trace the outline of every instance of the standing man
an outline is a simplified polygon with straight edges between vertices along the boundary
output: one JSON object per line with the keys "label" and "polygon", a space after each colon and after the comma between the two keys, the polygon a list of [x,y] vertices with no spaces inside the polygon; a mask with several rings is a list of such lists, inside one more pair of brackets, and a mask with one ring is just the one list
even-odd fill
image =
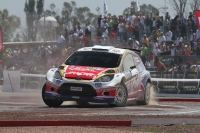
{"label": "standing man", "polygon": [[145,65],[146,61],[146,56],[148,49],[146,45],[146,44],[143,43],[141,49],[141,58],[144,65]]}
{"label": "standing man", "polygon": [[59,48],[60,49],[64,47],[64,43],[65,39],[63,35],[60,33],[62,32],[60,32],[57,38],[58,49]]}

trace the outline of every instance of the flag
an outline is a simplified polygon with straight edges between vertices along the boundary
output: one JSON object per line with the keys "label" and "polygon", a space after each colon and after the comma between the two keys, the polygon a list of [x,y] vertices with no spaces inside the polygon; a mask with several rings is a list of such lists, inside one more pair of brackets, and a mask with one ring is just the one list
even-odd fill
{"label": "flag", "polygon": [[135,6],[135,12],[141,11],[140,10],[140,6],[138,0],[137,0]]}
{"label": "flag", "polygon": [[195,11],[196,20],[198,27],[199,31],[200,29],[200,10],[195,10],[194,13]]}
{"label": "flag", "polygon": [[104,0],[104,15],[107,16],[108,7],[107,6],[106,2]]}

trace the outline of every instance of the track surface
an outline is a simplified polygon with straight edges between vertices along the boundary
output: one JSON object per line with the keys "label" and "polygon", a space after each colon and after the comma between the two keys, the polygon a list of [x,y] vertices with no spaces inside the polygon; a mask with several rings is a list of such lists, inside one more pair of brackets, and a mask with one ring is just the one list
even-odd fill
{"label": "track surface", "polygon": [[[196,119],[200,118],[200,108],[199,103],[191,102],[154,102],[150,105],[144,106],[138,106],[134,103],[129,103],[129,106],[120,108],[113,108],[105,104],[98,104],[92,103],[88,106],[80,106],[73,102],[65,102],[61,107],[57,108],[50,108],[45,105],[42,101],[40,91],[30,92],[25,91],[21,93],[12,93],[0,92],[0,120],[74,120],[72,121],[81,120],[121,120],[152,119],[152,124],[155,122],[153,119],[158,118],[163,118],[163,119],[167,118],[182,119],[180,118]],[[2,128],[1,126],[0,132],[9,132],[8,130],[18,131],[20,127],[16,128]],[[117,128],[111,129],[106,128],[107,131],[112,130],[109,132],[116,132]],[[101,128],[97,128],[95,132],[102,132]],[[68,127],[71,131],[75,127]],[[92,130],[96,128],[90,128],[87,130]],[[39,126],[37,130],[40,130]],[[25,130],[22,127],[21,130]],[[121,127],[119,130],[123,130]],[[66,127],[61,127],[64,128],[68,129]],[[77,127],[78,128],[82,129],[81,127]],[[124,131],[128,132],[127,129]],[[142,122],[138,124],[143,124]],[[76,130],[73,131],[76,132]],[[133,127],[136,128],[138,127]],[[30,130],[32,129],[27,129]],[[200,130],[195,130],[198,131]]]}

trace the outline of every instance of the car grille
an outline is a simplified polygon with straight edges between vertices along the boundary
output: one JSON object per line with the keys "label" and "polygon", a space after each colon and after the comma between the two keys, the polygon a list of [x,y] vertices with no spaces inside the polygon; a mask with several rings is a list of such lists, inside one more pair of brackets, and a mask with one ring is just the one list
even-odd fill
{"label": "car grille", "polygon": [[[61,85],[58,90],[58,94],[66,95],[75,96],[95,96],[97,95],[96,92],[92,86],[84,84],[77,84],[69,83],[65,83]],[[70,88],[73,87],[82,87],[82,91],[71,91]]]}

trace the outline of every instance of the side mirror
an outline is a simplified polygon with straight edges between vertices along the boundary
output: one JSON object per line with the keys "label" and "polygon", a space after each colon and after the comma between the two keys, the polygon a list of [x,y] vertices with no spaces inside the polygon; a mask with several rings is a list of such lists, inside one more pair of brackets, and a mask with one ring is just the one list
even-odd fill
{"label": "side mirror", "polygon": [[131,66],[130,69],[132,69],[136,68],[136,66]]}

